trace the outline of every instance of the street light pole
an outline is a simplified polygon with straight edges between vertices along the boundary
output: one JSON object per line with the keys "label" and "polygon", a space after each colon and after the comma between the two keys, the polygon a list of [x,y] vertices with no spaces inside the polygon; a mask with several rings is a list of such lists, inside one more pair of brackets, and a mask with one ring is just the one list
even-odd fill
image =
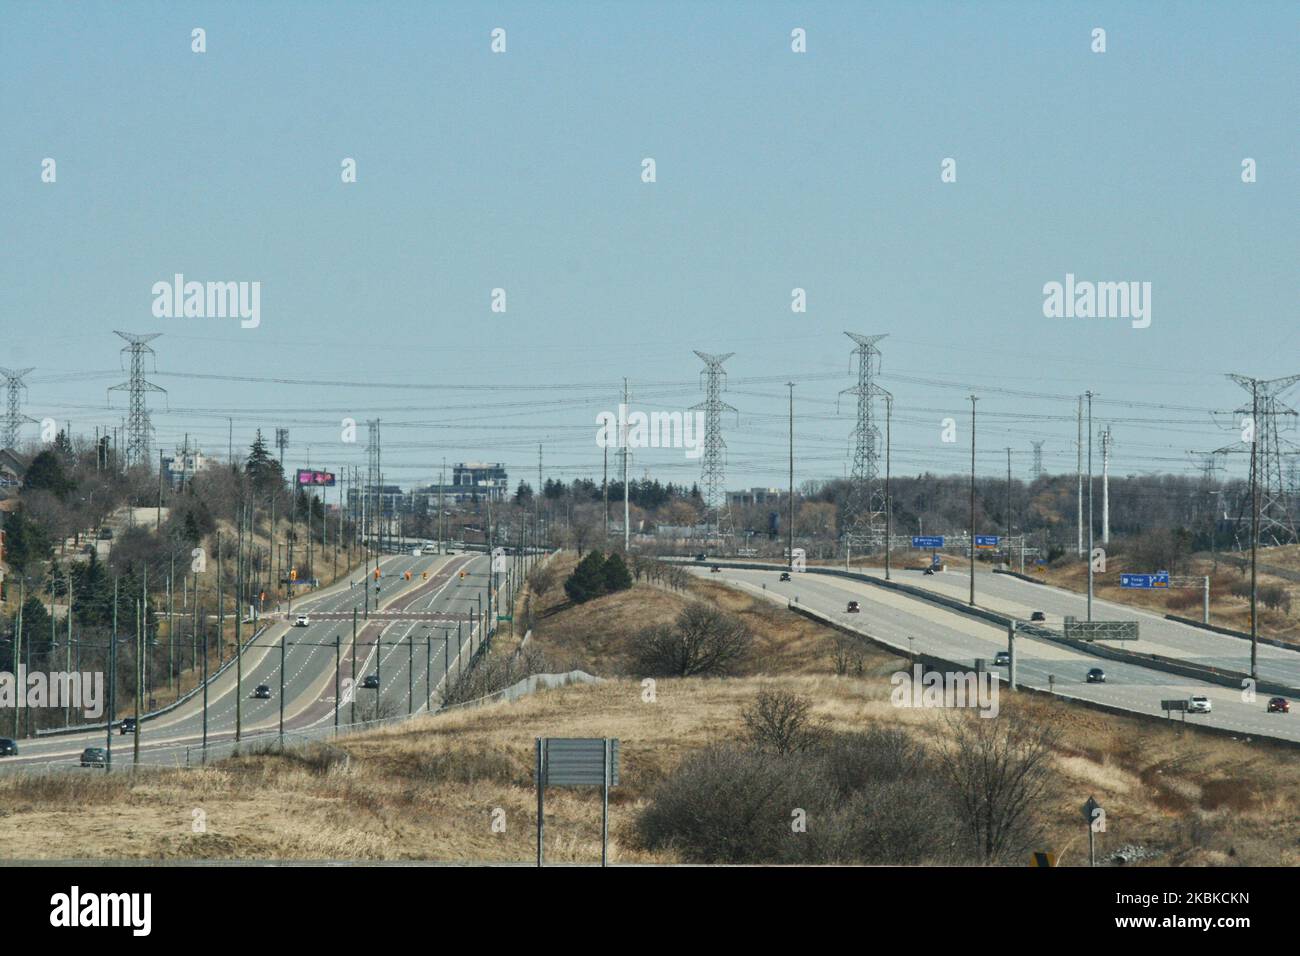
{"label": "street light pole", "polygon": [[975,606],[975,463],[976,441],[976,407],[977,397],[971,394],[970,399],[972,412],[971,453],[970,507],[969,554],[970,572],[969,589],[969,605]]}
{"label": "street light pole", "polygon": [[1093,392],[1089,390],[1085,393],[1087,400],[1087,417],[1088,439],[1087,464],[1087,495],[1088,517],[1087,548],[1087,621],[1092,622],[1093,580],[1093,517],[1092,442],[1092,406]]}

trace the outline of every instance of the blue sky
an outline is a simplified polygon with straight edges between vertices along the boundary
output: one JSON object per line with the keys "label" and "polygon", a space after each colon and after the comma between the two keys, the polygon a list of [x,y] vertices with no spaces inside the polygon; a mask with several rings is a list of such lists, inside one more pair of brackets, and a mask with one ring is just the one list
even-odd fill
{"label": "blue sky", "polygon": [[[122,379],[114,329],[157,332],[157,441],[168,447],[186,433],[223,455],[231,417],[237,445],[287,424],[294,464],[359,465],[365,448],[339,443],[340,419],[380,417],[390,480],[428,481],[443,458],[504,460],[516,476],[536,476],[536,442],[544,442],[548,475],[597,474],[596,412],[615,407],[626,375],[637,408],[679,409],[699,400],[697,349],[730,353],[729,486],[785,484],[784,380],[796,380],[798,480],[845,474],[852,403],[836,408],[836,391],[851,385],[847,331],[885,334],[881,384],[895,394],[894,461],[898,472],[964,469],[970,390],[980,395],[980,469],[1002,474],[1010,444],[1017,474],[1028,473],[1031,439],[1043,439],[1048,470],[1073,470],[1074,394],[1094,388],[1097,425],[1113,420],[1119,473],[1189,469],[1184,452],[1232,442],[1208,412],[1236,406],[1244,395],[1222,372],[1274,377],[1298,371],[1296,4],[845,3],[7,3],[0,11],[0,366],[30,367],[27,414],[71,421],[78,432],[121,422],[125,400],[104,390]],[[1152,326],[1133,330],[1125,320],[1044,318],[1042,286],[1069,273],[1088,280],[1152,282]],[[236,319],[154,319],[150,287],[178,272],[198,281],[261,281],[261,326],[243,330]],[[633,471],[690,482],[700,465],[671,450],[634,454]],[[942,418],[959,421],[957,444],[940,442]],[[342,158],[357,159],[358,183],[340,182]],[[790,52],[792,28],[807,30],[808,53]],[[807,289],[808,312],[791,313],[792,288]],[[57,183],[40,182],[42,158],[57,160]],[[939,181],[944,157],[957,159],[957,183]],[[1242,158],[1257,160],[1258,182],[1241,183]],[[489,51],[492,28],[507,30],[507,52]],[[207,53],[190,52],[192,28],[206,29]],[[656,159],[657,183],[640,182],[642,158]],[[505,315],[488,308],[495,287],[508,292]],[[1092,28],[1106,29],[1107,52],[1090,51]]]}

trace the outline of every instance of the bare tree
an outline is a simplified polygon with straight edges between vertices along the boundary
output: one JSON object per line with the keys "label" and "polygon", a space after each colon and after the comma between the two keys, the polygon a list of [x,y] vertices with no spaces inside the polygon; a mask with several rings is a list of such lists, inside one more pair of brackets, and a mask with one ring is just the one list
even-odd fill
{"label": "bare tree", "polygon": [[698,601],[686,607],[671,624],[646,628],[637,634],[634,660],[639,673],[644,675],[685,676],[715,675],[729,673],[742,661],[750,649],[752,638],[743,621],[711,605]]}
{"label": "bare tree", "polygon": [[1059,729],[1051,723],[1040,723],[1019,713],[1005,713],[989,719],[964,710],[950,712],[946,717],[948,744],[938,755],[938,766],[949,787],[958,814],[975,855],[985,863],[995,863],[1027,850],[1037,833],[1036,812],[1049,782],[1052,754],[1059,739]]}
{"label": "bare tree", "polygon": [[753,703],[741,712],[751,742],[756,749],[781,755],[806,751],[816,746],[824,738],[824,723],[812,714],[811,698],[786,691],[765,689],[758,694]]}

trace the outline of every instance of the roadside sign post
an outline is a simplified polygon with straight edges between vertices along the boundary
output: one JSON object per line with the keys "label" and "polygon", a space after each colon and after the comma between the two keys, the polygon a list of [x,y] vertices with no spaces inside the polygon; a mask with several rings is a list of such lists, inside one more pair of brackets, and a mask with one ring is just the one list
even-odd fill
{"label": "roadside sign post", "polygon": [[619,743],[618,738],[536,738],[535,761],[535,778],[537,790],[536,855],[538,868],[544,866],[544,793],[548,786],[574,787],[579,786],[600,786],[602,799],[602,840],[601,867],[608,866],[608,800],[610,788],[619,784],[618,765]]}
{"label": "roadside sign post", "polygon": [[1088,826],[1089,854],[1090,867],[1095,867],[1095,825],[1098,814],[1102,813],[1104,819],[1104,811],[1094,797],[1090,796],[1083,808],[1083,814]]}

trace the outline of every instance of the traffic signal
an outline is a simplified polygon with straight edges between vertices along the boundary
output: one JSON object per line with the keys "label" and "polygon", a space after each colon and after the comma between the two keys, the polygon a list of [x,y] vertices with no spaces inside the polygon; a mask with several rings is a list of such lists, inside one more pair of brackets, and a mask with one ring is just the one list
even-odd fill
{"label": "traffic signal", "polygon": [[297,573],[296,568],[290,570],[290,581],[297,581]]}
{"label": "traffic signal", "polygon": [[459,578],[463,579],[465,576],[465,572],[466,571],[462,570],[459,573]]}
{"label": "traffic signal", "polygon": [[380,578],[380,568],[375,568],[373,572],[373,576],[376,581]]}

